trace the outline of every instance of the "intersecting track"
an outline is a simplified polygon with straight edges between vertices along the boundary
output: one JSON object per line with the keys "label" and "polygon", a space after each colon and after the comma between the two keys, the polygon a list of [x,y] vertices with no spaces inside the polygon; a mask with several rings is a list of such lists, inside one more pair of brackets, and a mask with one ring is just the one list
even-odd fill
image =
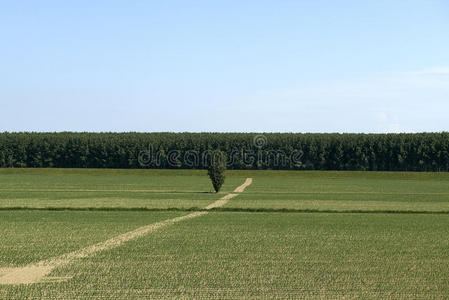
{"label": "intersecting track", "polygon": [[[0,268],[0,284],[30,284],[53,279],[46,276],[54,269],[61,266],[66,265],[78,259],[85,258],[98,252],[118,247],[126,242],[143,236],[158,229],[181,221],[198,217],[210,213],[206,211],[200,211],[191,213],[187,215],[166,220],[138,228],[134,230],[117,236],[100,243],[63,255],[38,262],[21,267],[13,268]],[[204,208],[207,210],[223,206],[232,198],[239,194],[230,193]],[[247,178],[243,184],[235,189],[233,193],[240,193],[244,191],[246,187],[252,183],[252,178]]]}

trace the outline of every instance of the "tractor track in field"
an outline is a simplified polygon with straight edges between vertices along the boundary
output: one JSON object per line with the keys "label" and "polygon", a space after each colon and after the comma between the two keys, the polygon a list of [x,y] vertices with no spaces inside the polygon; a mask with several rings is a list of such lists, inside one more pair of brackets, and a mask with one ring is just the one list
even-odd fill
{"label": "tractor track in field", "polygon": [[[211,209],[222,207],[232,198],[238,195],[230,193],[204,208],[204,211],[198,211],[192,212],[186,215],[158,222],[140,227],[132,231],[124,233],[97,244],[53,258],[30,264],[22,267],[4,268],[0,268],[0,284],[6,285],[29,284],[48,281],[66,280],[68,278],[57,278],[47,277],[55,268],[66,265],[80,259],[85,258],[101,251],[112,249],[118,247],[124,243],[143,236],[160,228],[185,220],[194,218],[208,214]],[[252,183],[252,178],[247,178],[243,184],[234,190],[235,193],[240,193],[244,191],[246,187]]]}

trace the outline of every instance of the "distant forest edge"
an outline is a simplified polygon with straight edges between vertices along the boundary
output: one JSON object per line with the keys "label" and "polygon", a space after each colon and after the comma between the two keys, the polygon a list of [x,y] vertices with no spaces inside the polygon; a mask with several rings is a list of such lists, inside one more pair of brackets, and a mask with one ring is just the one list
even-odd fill
{"label": "distant forest edge", "polygon": [[358,170],[381,171],[449,171],[449,133],[385,134],[328,134],[254,133],[74,133],[70,132],[54,133],[0,133],[0,167],[20,167],[97,168],[205,168],[216,149],[226,153],[228,169],[275,169],[298,170]]}

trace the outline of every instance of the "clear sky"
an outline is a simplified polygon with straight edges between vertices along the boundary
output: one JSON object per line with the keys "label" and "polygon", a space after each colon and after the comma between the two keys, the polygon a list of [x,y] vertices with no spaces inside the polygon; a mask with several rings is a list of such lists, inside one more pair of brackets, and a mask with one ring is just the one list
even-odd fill
{"label": "clear sky", "polygon": [[219,0],[189,1],[105,1],[30,1],[0,1],[0,131],[198,131],[321,132],[394,132],[449,131],[449,0],[433,0],[309,1]]}

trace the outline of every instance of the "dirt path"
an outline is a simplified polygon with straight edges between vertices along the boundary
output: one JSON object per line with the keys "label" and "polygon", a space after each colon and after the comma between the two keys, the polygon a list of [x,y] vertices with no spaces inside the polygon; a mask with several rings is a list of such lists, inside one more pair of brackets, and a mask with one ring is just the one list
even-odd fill
{"label": "dirt path", "polygon": [[[54,258],[42,261],[22,267],[10,268],[0,268],[0,284],[30,284],[52,279],[45,276],[50,274],[52,270],[60,266],[67,265],[75,260],[87,257],[101,251],[107,250],[118,247],[126,242],[143,236],[162,227],[170,225],[184,220],[198,217],[210,213],[205,210],[200,212],[194,212],[187,215],[166,220],[141,227],[129,232],[122,234],[100,243]],[[228,194],[204,208],[209,210],[210,209],[223,206],[232,198],[239,194]],[[236,188],[234,192],[243,192],[246,187],[252,183],[252,178],[247,178],[244,184]]]}
{"label": "dirt path", "polygon": [[247,178],[243,184],[235,189],[234,192],[238,192],[239,193],[244,192],[245,188],[250,185],[251,185],[253,180],[251,179],[253,178]]}

